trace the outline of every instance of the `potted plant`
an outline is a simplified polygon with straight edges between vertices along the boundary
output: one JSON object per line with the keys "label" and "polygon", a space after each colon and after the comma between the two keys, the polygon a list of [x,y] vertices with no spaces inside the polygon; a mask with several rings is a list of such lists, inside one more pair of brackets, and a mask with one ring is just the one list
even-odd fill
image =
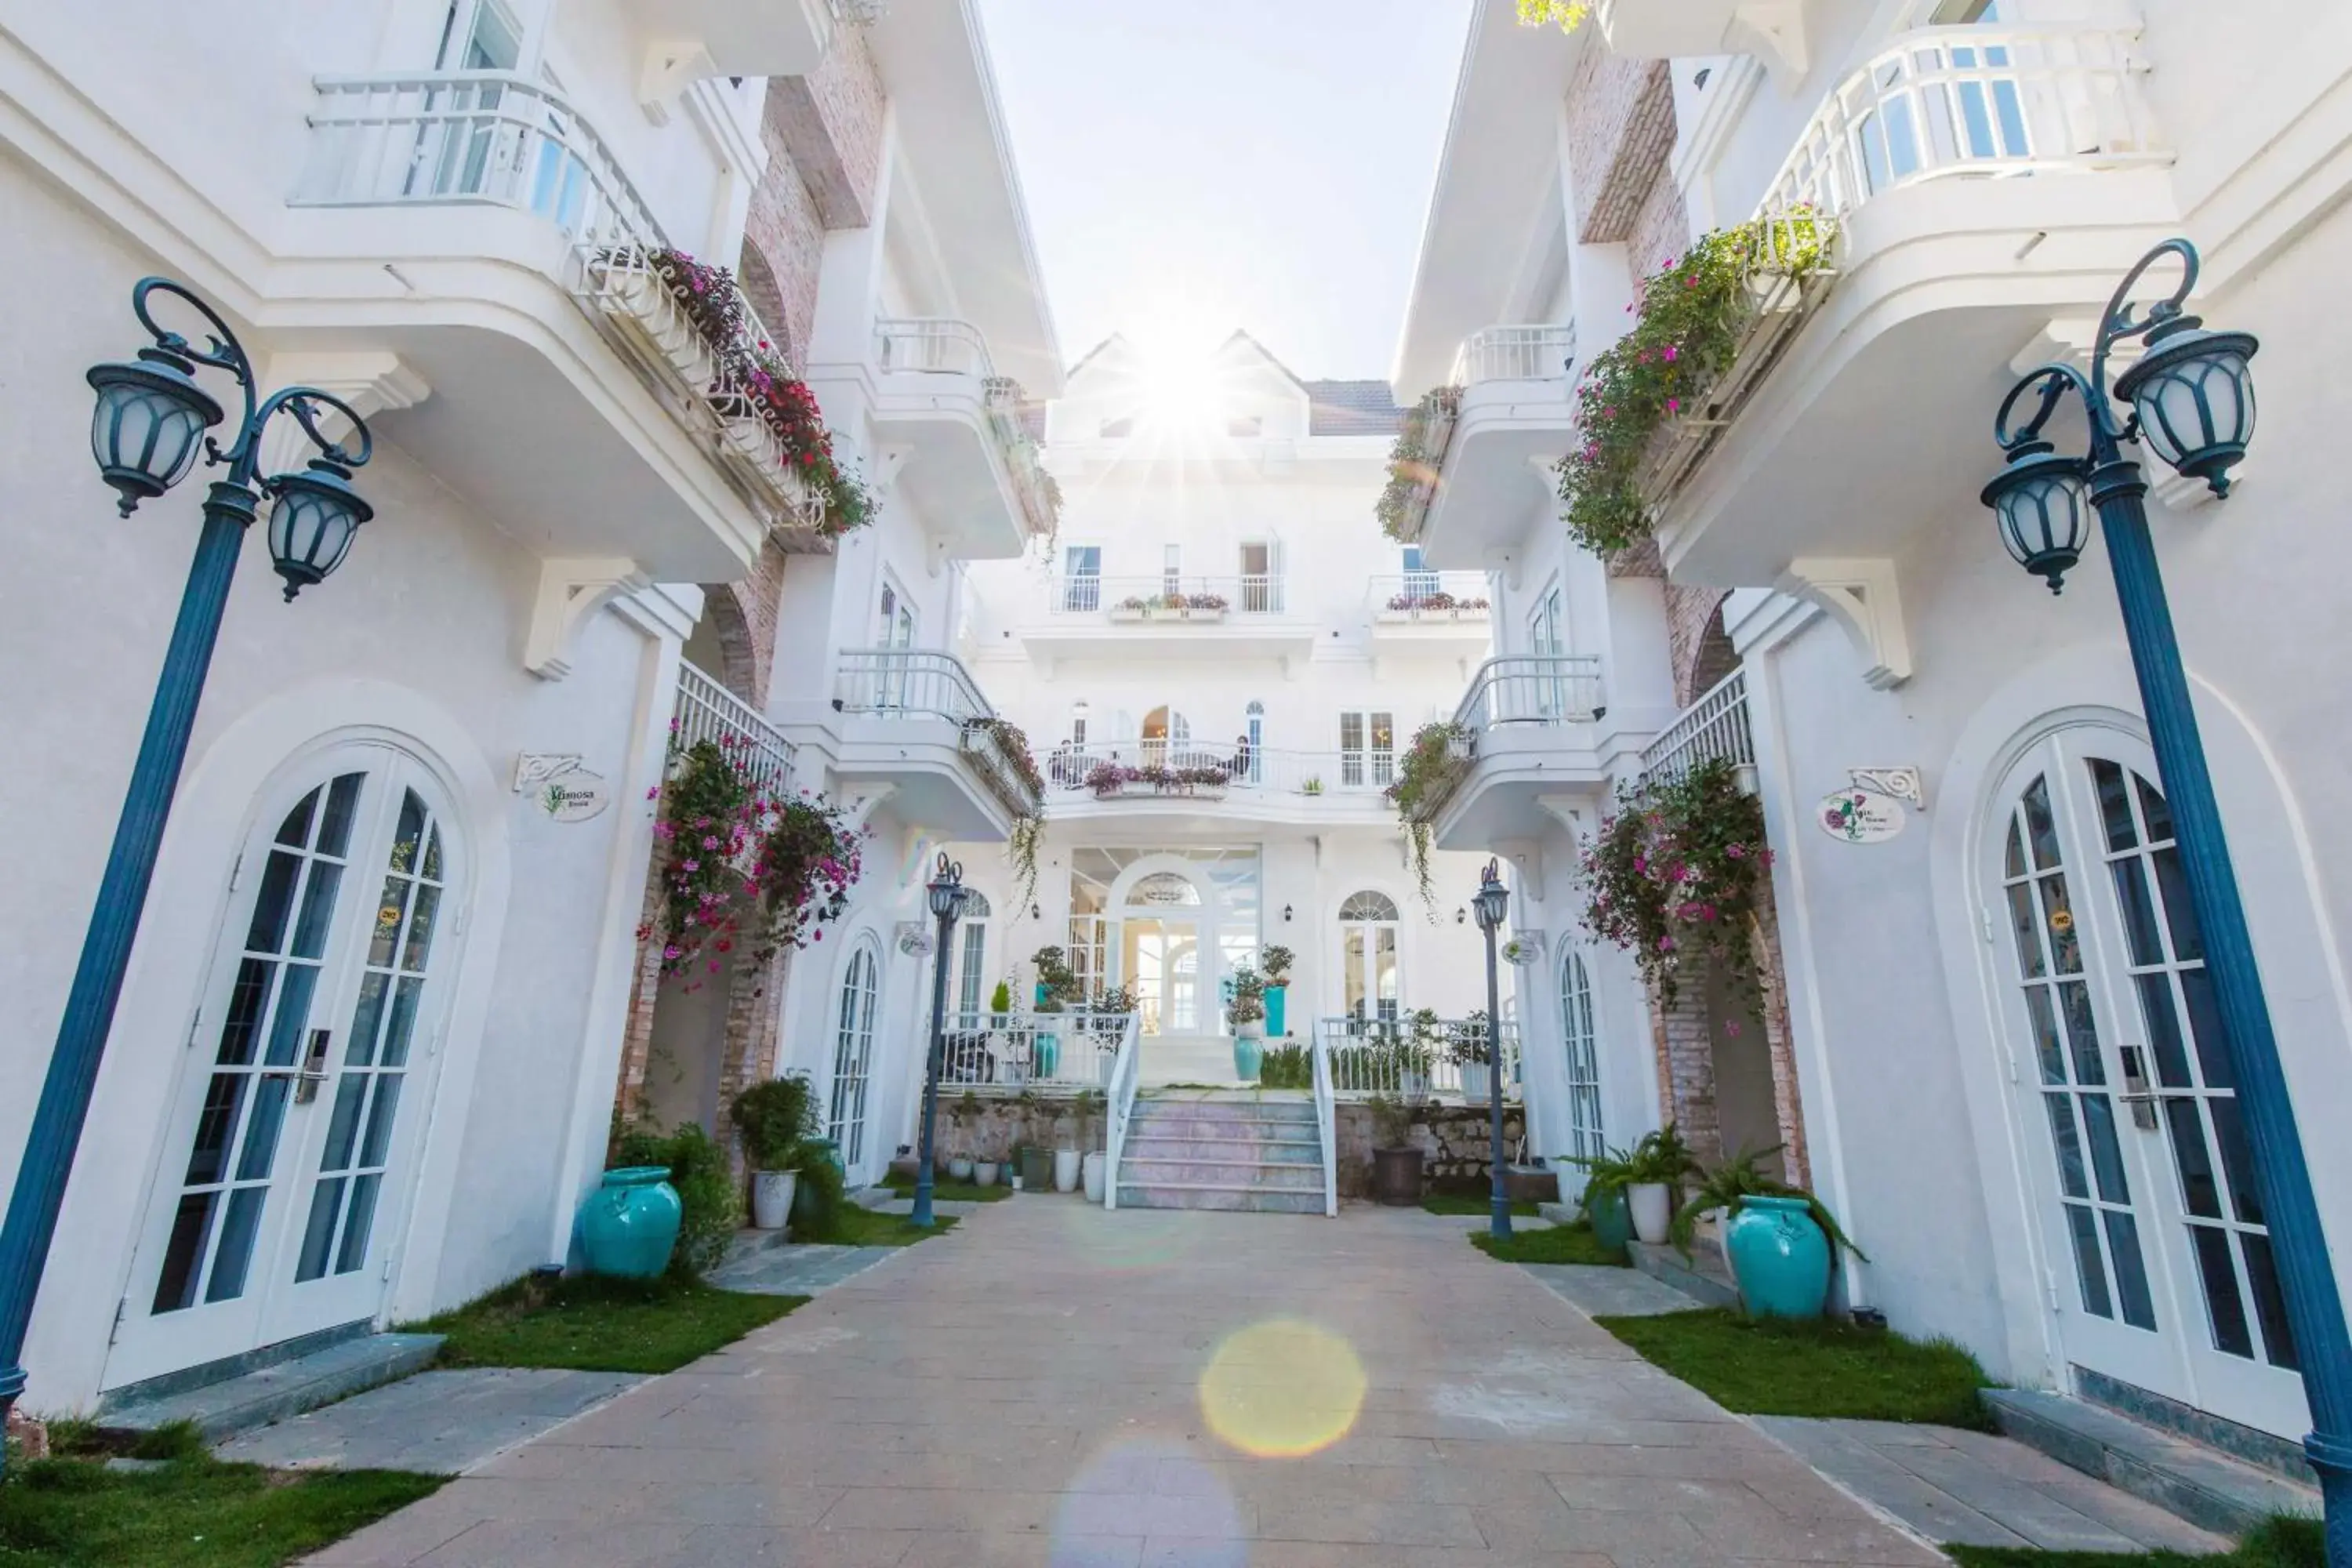
{"label": "potted plant", "polygon": [[[950,1111],[950,1119],[958,1135],[951,1141],[956,1151],[948,1161],[950,1179],[959,1182],[973,1181],[975,1163],[972,1152],[971,1131],[980,1116],[980,1106],[976,1096],[968,1089],[958,1100]],[[1000,984],[998,993],[1003,994],[1004,987]]]}
{"label": "potted plant", "polygon": [[1427,1097],[1430,1075],[1442,1031],[1440,1020],[1433,1009],[1422,1008],[1411,1015],[1396,1042],[1396,1055],[1401,1089],[1407,1100],[1418,1101]]}
{"label": "potted plant", "polygon": [[[1037,951],[1031,959],[1036,973],[1034,1010],[1038,1015],[1060,1015],[1083,995],[1079,981],[1067,963],[1065,950],[1059,946],[1047,946]],[[1048,1029],[1041,1017],[1033,1035],[1030,1067],[1034,1077],[1051,1080],[1059,1067],[1060,1041],[1058,1033]]]}
{"label": "potted plant", "polygon": [[783,1229],[792,1213],[795,1193],[797,1155],[803,1142],[816,1139],[822,1131],[813,1083],[807,1077],[795,1074],[752,1085],[736,1097],[729,1114],[741,1139],[747,1162],[751,1166],[752,1223],[757,1229]]}
{"label": "potted plant", "polygon": [[1626,1189],[1635,1236],[1645,1244],[1659,1245],[1668,1240],[1675,1205],[1675,1193],[1684,1176],[1700,1173],[1700,1166],[1671,1121],[1663,1127],[1647,1134],[1634,1146]]}
{"label": "potted plant", "polygon": [[1411,1142],[1412,1129],[1420,1112],[1416,1100],[1376,1094],[1366,1101],[1373,1124],[1373,1183],[1375,1201],[1389,1206],[1411,1206],[1422,1201],[1423,1150]]}
{"label": "potted plant", "polygon": [[1444,1026],[1444,1048],[1446,1058],[1458,1068],[1464,1099],[1469,1103],[1483,1105],[1490,1102],[1492,1088],[1488,1072],[1492,1058],[1488,1016],[1483,1008]]}
{"label": "potted plant", "polygon": [[1232,994],[1226,1007],[1226,1017],[1234,1032],[1234,1075],[1244,1082],[1255,1082],[1261,1071],[1265,1014],[1265,983],[1254,968],[1244,963],[1234,970],[1230,981]]}
{"label": "potted plant", "polygon": [[1825,1308],[1836,1248],[1843,1247],[1867,1260],[1817,1196],[1769,1175],[1759,1165],[1779,1145],[1759,1152],[1742,1151],[1710,1173],[1673,1217],[1670,1237],[1686,1255],[1700,1218],[1713,1213],[1727,1215],[1720,1244],[1748,1316],[1805,1320],[1819,1319]]}
{"label": "potted plant", "polygon": [[1078,1142],[1084,1152],[1081,1162],[1081,1180],[1087,1201],[1099,1204],[1103,1198],[1107,1156],[1101,1145],[1106,1132],[1101,1117],[1107,1102],[1101,1090],[1081,1089],[1071,1101],[1072,1115],[1078,1124]]}
{"label": "potted plant", "polygon": [[1324,784],[1318,776],[1309,776],[1300,785],[1300,794],[1312,797],[1318,796],[1324,792]]}
{"label": "potted plant", "polygon": [[1264,980],[1265,1033],[1269,1038],[1286,1036],[1286,994],[1291,970],[1296,959],[1292,950],[1281,945],[1267,945],[1261,951],[1259,965]]}
{"label": "potted plant", "polygon": [[1586,1180],[1581,1200],[1582,1209],[1594,1232],[1596,1241],[1608,1252],[1622,1254],[1633,1235],[1626,1194],[1633,1173],[1632,1152],[1621,1148],[1592,1156],[1570,1156],[1570,1162],[1584,1170]]}
{"label": "potted plant", "polygon": [[992,1160],[975,1160],[972,1163],[972,1179],[975,1184],[983,1188],[997,1185],[1000,1171],[999,1163]]}

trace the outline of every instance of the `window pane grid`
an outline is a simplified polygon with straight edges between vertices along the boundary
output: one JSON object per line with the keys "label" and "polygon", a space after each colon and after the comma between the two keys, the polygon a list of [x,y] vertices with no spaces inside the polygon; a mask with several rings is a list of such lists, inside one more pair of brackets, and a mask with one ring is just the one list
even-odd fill
{"label": "window pane grid", "polygon": [[854,1166],[861,1159],[866,1098],[877,996],[877,967],[871,947],[861,947],[853,956],[844,981],[837,1018],[835,1062],[826,1136],[840,1149],[844,1163]]}

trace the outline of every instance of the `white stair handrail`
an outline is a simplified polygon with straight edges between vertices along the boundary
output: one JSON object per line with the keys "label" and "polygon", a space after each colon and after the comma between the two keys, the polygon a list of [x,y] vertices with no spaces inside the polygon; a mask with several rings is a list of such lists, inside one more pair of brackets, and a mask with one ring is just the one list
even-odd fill
{"label": "white stair handrail", "polygon": [[1140,1037],[1139,1015],[1129,1015],[1114,1065],[1108,1094],[1109,1115],[1105,1178],[1105,1209],[1117,1209],[1120,1163],[1128,1126],[1131,1116],[1139,1077]]}
{"label": "white stair handrail", "polygon": [[1311,1037],[1310,1051],[1313,1071],[1313,1089],[1323,1169],[1325,1211],[1328,1216],[1336,1217],[1338,1213],[1336,1184],[1336,1101],[1327,1043],[1320,1032]]}

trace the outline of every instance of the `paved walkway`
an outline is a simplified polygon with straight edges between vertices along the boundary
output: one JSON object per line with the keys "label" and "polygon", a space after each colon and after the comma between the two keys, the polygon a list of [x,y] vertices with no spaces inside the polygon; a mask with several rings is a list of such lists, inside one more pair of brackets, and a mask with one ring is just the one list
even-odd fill
{"label": "paved walkway", "polygon": [[310,1560],[321,1564],[503,1568],[772,1564],[974,1568],[1015,1564],[1188,1568],[1653,1567],[1778,1563],[1908,1565],[1942,1560],[1867,1512],[1760,1432],[1639,1360],[1533,1277],[1469,1248],[1463,1221],[1351,1207],[1343,1218],[1157,1211],[1108,1213],[1073,1199],[1026,1199],[998,1205],[837,1287],[795,1314],[679,1373],[647,1382]]}

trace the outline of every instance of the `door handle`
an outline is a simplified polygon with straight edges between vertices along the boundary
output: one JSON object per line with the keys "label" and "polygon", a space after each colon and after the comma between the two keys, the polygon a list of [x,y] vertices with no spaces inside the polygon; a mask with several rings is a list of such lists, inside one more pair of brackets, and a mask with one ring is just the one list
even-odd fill
{"label": "door handle", "polygon": [[310,1033],[309,1046],[297,1080],[294,1098],[297,1104],[309,1104],[314,1100],[326,1077],[324,1066],[331,1044],[331,1031],[326,1028],[314,1028]]}
{"label": "door handle", "polygon": [[2158,1125],[2157,1105],[2159,1096],[2150,1086],[2146,1074],[2144,1047],[2134,1045],[2119,1046],[2126,1091],[2118,1097],[2129,1109],[2134,1125],[2143,1131],[2156,1131]]}

